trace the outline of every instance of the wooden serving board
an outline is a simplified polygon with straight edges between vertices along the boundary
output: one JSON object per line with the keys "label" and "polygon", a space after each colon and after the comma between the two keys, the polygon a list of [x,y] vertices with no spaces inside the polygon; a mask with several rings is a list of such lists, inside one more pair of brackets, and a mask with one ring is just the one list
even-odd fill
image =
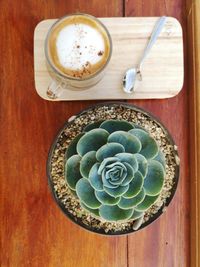
{"label": "wooden serving board", "polygon": [[[119,99],[139,99],[168,98],[177,95],[182,88],[184,72],[183,67],[183,50],[182,29],[180,24],[174,17],[168,17],[166,24],[157,41],[146,59],[142,69],[143,81],[138,83],[136,90],[133,94],[127,94],[122,91],[122,81],[124,73],[127,69],[137,65],[139,61],[153,29],[158,17],[134,17],[124,18],[118,17],[116,18],[99,18],[107,27],[111,35],[113,42],[113,54],[107,72],[101,81],[93,87],[86,90],[65,90],[59,98],[52,101],[65,100]],[[44,99],[50,100],[46,94],[46,91],[51,81],[51,78],[46,68],[44,50],[44,41],[48,30],[56,20],[51,19],[42,21],[36,26],[34,34],[34,63],[35,85],[37,93]]]}

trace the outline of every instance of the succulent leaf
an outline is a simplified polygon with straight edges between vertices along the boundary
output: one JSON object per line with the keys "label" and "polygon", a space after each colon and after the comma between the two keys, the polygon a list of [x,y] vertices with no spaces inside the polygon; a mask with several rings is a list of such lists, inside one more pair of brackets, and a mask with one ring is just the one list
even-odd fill
{"label": "succulent leaf", "polygon": [[101,202],[98,201],[95,195],[93,187],[90,184],[88,180],[89,179],[83,178],[79,180],[76,185],[76,191],[78,196],[82,203],[86,205],[88,207],[92,209],[96,209],[100,207],[101,206]]}
{"label": "succulent leaf", "polygon": [[109,165],[118,161],[121,161],[116,157],[109,157],[105,159],[101,162],[98,172],[100,175],[104,169]]}
{"label": "succulent leaf", "polygon": [[133,201],[135,204],[135,206],[138,205],[144,200],[145,196],[145,191],[143,187],[140,192],[134,197],[134,201]]}
{"label": "succulent leaf", "polygon": [[136,172],[132,181],[130,182],[129,187],[129,188],[123,196],[125,198],[129,198],[127,199],[135,197],[141,190],[143,186],[144,180],[144,179],[141,173],[139,171],[137,172]]}
{"label": "succulent leaf", "polygon": [[143,155],[137,153],[136,155],[135,153],[135,156],[137,160],[138,164],[138,171],[140,171],[140,172],[143,176],[145,178],[147,173],[148,167],[148,163],[146,159]]}
{"label": "succulent leaf", "polygon": [[121,209],[116,205],[112,206],[106,205],[102,205],[99,209],[99,213],[102,218],[108,221],[115,221],[128,219],[132,216],[133,212],[133,209],[129,209],[125,210]]}
{"label": "succulent leaf", "polygon": [[138,230],[142,224],[143,220],[143,216],[140,217],[134,222],[133,227],[132,225],[133,230]]}
{"label": "succulent leaf", "polygon": [[91,185],[94,189],[98,191],[102,191],[103,189],[103,184],[102,180],[101,175],[98,174],[98,169],[100,165],[99,163],[95,163],[91,169],[89,173],[89,180]]}
{"label": "succulent leaf", "polygon": [[144,199],[140,204],[135,207],[135,210],[140,211],[145,211],[149,208],[155,203],[159,196],[160,195],[154,196],[150,196],[146,195]]}
{"label": "succulent leaf", "polygon": [[125,152],[130,153],[136,153],[140,151],[141,149],[141,144],[138,138],[127,132],[119,131],[117,131],[113,133],[108,137],[108,141],[109,143],[116,142],[114,143],[119,143],[124,146]]}
{"label": "succulent leaf", "polygon": [[82,156],[88,152],[91,151],[96,151],[103,145],[107,143],[107,139],[109,135],[108,132],[103,129],[93,129],[85,134],[85,135],[81,137],[77,144],[77,151],[80,156]]}
{"label": "succulent leaf", "polygon": [[145,193],[143,188],[135,197],[127,199],[128,198],[121,197],[120,202],[119,201],[118,205],[120,208],[125,209],[137,206],[139,204],[144,200],[145,196]]}
{"label": "succulent leaf", "polygon": [[99,216],[99,209],[92,209],[88,207],[83,203],[82,202],[80,203],[83,208],[84,209],[88,211],[96,216],[100,217]]}
{"label": "succulent leaf", "polygon": [[134,210],[133,214],[130,218],[130,220],[135,220],[143,216],[144,214],[144,212],[142,212]]}
{"label": "succulent leaf", "polygon": [[72,156],[77,154],[77,150],[76,148],[77,144],[80,139],[84,134],[85,133],[81,133],[79,134],[72,140],[67,149],[65,153],[65,160],[67,160]]}
{"label": "succulent leaf", "polygon": [[104,129],[110,133],[112,133],[116,131],[120,131],[119,130],[127,132],[128,131],[132,129],[133,129],[133,128],[132,124],[126,121],[122,120],[121,121],[115,120],[106,120],[108,121],[104,121],[100,126],[100,128]]}
{"label": "succulent leaf", "polygon": [[82,177],[80,171],[80,163],[81,157],[78,155],[72,155],[67,161],[65,165],[65,178],[68,185],[72,190],[75,190],[76,184]]}
{"label": "succulent leaf", "polygon": [[110,181],[111,179],[109,177],[109,173],[106,173],[106,170],[103,170],[102,175],[102,177],[103,185],[109,188],[114,189],[118,187],[120,183],[119,181],[116,183],[111,183]]}
{"label": "succulent leaf", "polygon": [[99,128],[103,121],[104,120],[99,120],[101,121],[97,121],[87,125],[83,130],[84,132],[88,132],[93,129]]}
{"label": "succulent leaf", "polygon": [[164,181],[164,177],[165,173],[163,167],[160,162],[153,160],[149,160],[148,163],[148,171],[146,177],[144,181],[144,187],[146,194],[150,196],[154,196],[159,194],[163,186]]}
{"label": "succulent leaf", "polygon": [[157,156],[152,159],[155,160],[161,163],[164,169],[165,169],[166,162],[165,161],[165,157],[163,153],[162,153],[160,149],[158,153],[159,154],[155,155]]}
{"label": "succulent leaf", "polygon": [[115,205],[119,202],[120,198],[120,197],[115,198],[111,196],[104,191],[95,191],[96,198],[103,204],[108,205]]}
{"label": "succulent leaf", "polygon": [[82,177],[87,178],[89,177],[89,173],[92,167],[96,162],[97,161],[96,158],[96,153],[95,151],[91,151],[87,153],[86,153],[82,158],[80,162],[80,172],[82,176]]}
{"label": "succulent leaf", "polygon": [[[102,177],[103,185],[108,187],[111,188],[117,188],[121,183],[121,182],[125,177],[126,173],[126,169],[122,169],[122,166],[116,164],[119,162],[117,162],[108,169],[104,169],[102,173]],[[122,175],[119,174],[120,170],[122,173]]]}
{"label": "succulent leaf", "polygon": [[106,166],[107,167],[103,170],[102,175],[103,184],[111,188],[116,188],[116,186],[119,186],[123,182],[127,175],[127,168],[124,163],[123,165],[121,162],[117,162],[110,165]]}
{"label": "succulent leaf", "polygon": [[134,171],[130,164],[129,164],[125,162],[124,164],[126,167],[127,171],[125,179],[123,180],[121,184],[122,186],[126,186],[126,185],[130,184],[130,183],[134,177],[135,172]]}
{"label": "succulent leaf", "polygon": [[116,143],[108,143],[104,145],[97,150],[96,155],[97,160],[100,161],[100,162],[109,157],[113,157],[114,156],[118,153],[124,152],[125,151],[124,147],[120,144]]}
{"label": "succulent leaf", "polygon": [[111,188],[104,186],[104,190],[110,195],[114,197],[118,197],[123,195],[129,188],[129,185],[125,185],[127,186],[119,186],[116,188]]}
{"label": "succulent leaf", "polygon": [[151,159],[155,157],[158,153],[159,148],[155,140],[145,131],[141,129],[133,129],[128,132],[130,133],[137,137],[140,141],[142,145],[142,147],[140,151],[140,155],[141,154],[147,159]]}
{"label": "succulent leaf", "polygon": [[106,174],[105,172],[106,179],[108,179],[111,184],[115,185],[119,186],[118,185],[122,184],[122,181],[126,178],[127,174],[127,168],[121,168],[121,166],[115,166],[112,168],[107,170],[107,173],[105,169]]}
{"label": "succulent leaf", "polygon": [[130,164],[134,171],[135,173],[138,169],[138,162],[134,154],[128,153],[118,153],[120,154],[116,154],[115,157],[119,158],[122,163],[126,162],[126,163]]}

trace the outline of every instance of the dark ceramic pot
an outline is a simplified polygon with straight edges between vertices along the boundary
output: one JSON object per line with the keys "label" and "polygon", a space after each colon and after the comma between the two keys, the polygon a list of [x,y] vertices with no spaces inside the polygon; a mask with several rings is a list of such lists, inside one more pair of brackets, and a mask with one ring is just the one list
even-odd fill
{"label": "dark ceramic pot", "polygon": [[[173,181],[173,185],[170,191],[170,197],[167,198],[165,204],[159,209],[157,213],[152,216],[148,221],[142,224],[140,228],[136,231],[132,229],[128,230],[111,232],[106,233],[103,229],[96,229],[87,225],[83,223],[81,219],[73,216],[66,208],[63,203],[59,199],[55,190],[51,173],[51,167],[52,157],[57,144],[59,139],[63,132],[72,122],[67,121],[61,129],[54,140],[49,152],[47,163],[47,174],[49,186],[53,195],[54,199],[57,204],[68,218],[76,224],[84,228],[85,229],[95,233],[102,234],[107,236],[111,236],[124,235],[132,233],[142,229],[146,227],[156,220],[156,219],[162,215],[164,208],[168,207],[173,198],[176,191],[179,179],[179,164],[176,165],[175,170],[175,175]],[[127,108],[143,114],[150,120],[153,121],[163,130],[170,145],[174,146],[175,144],[169,132],[160,121],[148,112],[140,108],[133,105],[122,102],[105,102],[107,103],[102,103],[94,105],[82,111],[74,116],[77,118],[91,110],[95,108],[106,106],[107,107],[118,106]],[[178,158],[178,154],[177,150],[173,150],[173,155]]]}

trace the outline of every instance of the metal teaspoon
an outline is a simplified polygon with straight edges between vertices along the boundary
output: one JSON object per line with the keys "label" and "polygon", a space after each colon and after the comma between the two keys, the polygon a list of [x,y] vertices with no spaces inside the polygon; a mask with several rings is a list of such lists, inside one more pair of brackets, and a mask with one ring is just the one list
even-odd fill
{"label": "metal teaspoon", "polygon": [[158,21],[156,24],[152,33],[149,41],[144,51],[139,63],[135,68],[131,68],[127,70],[124,76],[123,81],[123,88],[124,92],[128,93],[132,93],[134,90],[135,83],[137,79],[141,81],[142,81],[142,76],[141,69],[145,59],[149,52],[152,47],[156,41],[164,26],[167,18],[166,16],[162,16]]}

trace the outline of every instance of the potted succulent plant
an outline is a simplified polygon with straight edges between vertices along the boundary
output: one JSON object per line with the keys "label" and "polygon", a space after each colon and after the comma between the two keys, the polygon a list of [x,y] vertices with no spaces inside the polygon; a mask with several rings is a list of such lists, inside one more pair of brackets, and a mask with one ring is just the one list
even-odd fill
{"label": "potted succulent plant", "polygon": [[[132,232],[142,228],[150,223],[158,217],[169,203],[173,196],[177,185],[179,164],[176,147],[173,143],[169,135],[157,121],[139,109],[125,104],[114,103],[95,106],[75,117],[72,121],[67,123],[59,134],[50,152],[48,163],[48,174],[51,187],[57,202],[64,212],[74,221],[85,228],[95,232],[107,234],[122,234]],[[60,162],[60,171],[60,176],[55,170],[56,162]],[[173,176],[169,181],[169,168],[173,169]],[[167,154],[164,146],[171,146],[171,151]],[[152,134],[152,129],[159,131],[159,139],[156,133]],[[103,109],[105,114],[97,112]],[[74,122],[77,122],[77,127],[74,128]],[[118,108],[122,112],[117,112]],[[171,167],[169,165],[171,159]]]}

